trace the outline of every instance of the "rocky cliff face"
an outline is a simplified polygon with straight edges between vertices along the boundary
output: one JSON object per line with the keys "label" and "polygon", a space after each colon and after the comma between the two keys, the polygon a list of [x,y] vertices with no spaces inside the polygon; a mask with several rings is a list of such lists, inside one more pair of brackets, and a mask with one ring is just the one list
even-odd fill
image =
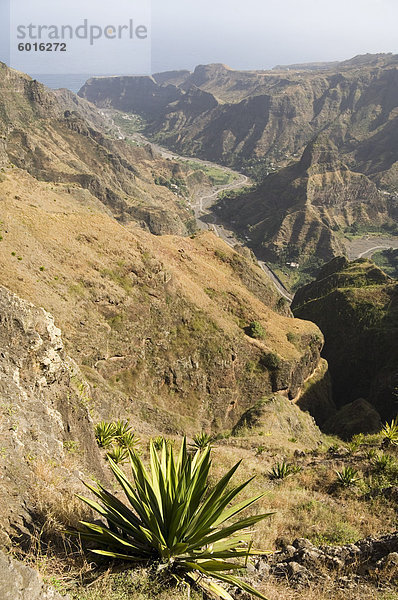
{"label": "rocky cliff face", "polygon": [[[77,365],[65,355],[60,330],[55,326],[54,319],[49,313],[23,300],[5,288],[0,286],[0,428],[1,446],[0,451],[1,485],[0,500],[1,546],[9,544],[9,537],[28,534],[41,503],[51,496],[50,483],[46,482],[48,489],[40,496],[39,484],[42,471],[52,463],[55,472],[57,465],[62,476],[59,482],[59,490],[67,490],[68,497],[73,490],[81,489],[79,466],[92,474],[102,474],[100,459],[93,433],[93,424],[84,401],[86,390],[85,384]],[[80,454],[74,471],[63,467],[72,445]]]}
{"label": "rocky cliff face", "polygon": [[[362,398],[371,403],[384,420],[395,417],[397,410],[398,359],[396,339],[398,331],[397,313],[397,283],[386,275],[370,261],[362,259],[349,263],[345,258],[336,258],[322,269],[314,282],[300,289],[296,294],[292,306],[295,316],[310,319],[317,323],[325,335],[324,355],[329,364],[335,402],[340,407]],[[369,414],[367,421],[371,429],[377,429],[379,422],[376,415],[370,416],[369,407],[362,401],[363,407],[359,411],[359,405],[346,413],[352,421],[355,417],[354,413]]]}

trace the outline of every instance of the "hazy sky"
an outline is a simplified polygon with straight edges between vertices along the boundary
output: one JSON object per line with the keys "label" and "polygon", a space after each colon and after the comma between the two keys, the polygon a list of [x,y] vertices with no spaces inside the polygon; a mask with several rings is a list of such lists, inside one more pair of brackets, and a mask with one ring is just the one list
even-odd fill
{"label": "hazy sky", "polygon": [[153,69],[158,70],[179,67],[190,68],[197,63],[223,62],[234,68],[265,68],[283,63],[344,59],[365,52],[398,52],[398,0],[183,0],[153,0]]}
{"label": "hazy sky", "polygon": [[[268,68],[282,63],[345,59],[361,53],[390,52],[398,53],[398,0],[207,0],[152,0],[152,72],[170,69],[185,68],[192,69],[196,64],[222,62],[234,68],[251,69]],[[8,63],[7,41],[6,34],[8,21],[5,10],[9,0],[0,0],[0,25],[4,26],[0,39],[0,59]],[[84,0],[80,3],[84,13]],[[52,6],[56,6],[58,0],[54,0]]]}

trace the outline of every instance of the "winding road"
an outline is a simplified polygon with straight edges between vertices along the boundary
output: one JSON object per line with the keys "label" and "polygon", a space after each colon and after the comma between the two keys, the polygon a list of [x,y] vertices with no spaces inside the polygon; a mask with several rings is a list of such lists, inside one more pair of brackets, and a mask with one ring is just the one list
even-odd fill
{"label": "winding road", "polygon": [[209,205],[205,207],[203,205],[204,201],[215,200],[221,192],[241,188],[249,184],[249,178],[246,176],[225,168],[218,165],[211,165],[225,172],[234,174],[238,176],[238,181],[227,185],[215,188],[215,191],[209,195],[199,196],[197,203],[190,205],[193,209],[198,211],[199,215],[203,213],[204,208],[210,208],[213,203],[205,203]]}
{"label": "winding road", "polygon": [[[120,139],[128,139],[139,144],[150,144],[154,150],[164,158],[199,163],[207,167],[215,168],[228,174],[235,176],[237,180],[227,185],[215,186],[212,192],[204,192],[199,190],[190,205],[194,212],[198,227],[203,230],[212,230],[215,234],[232,248],[238,245],[242,245],[232,230],[227,230],[223,225],[217,224],[217,219],[211,209],[221,192],[242,188],[251,183],[247,176],[224,166],[194,157],[188,157],[177,154],[157,144],[151,142],[140,133],[128,134],[122,130],[120,126],[115,123],[114,117],[117,112],[112,109],[103,109],[103,115],[106,115],[113,126],[117,137]],[[264,261],[257,260],[259,267],[266,273],[273,283],[278,292],[290,303],[293,297],[283,285],[277,276]]]}
{"label": "winding road", "polygon": [[358,258],[361,258],[370,253],[370,257],[376,250],[381,249],[387,249],[391,247],[391,246],[384,245],[382,246],[377,246],[373,247],[370,249],[365,251],[358,255]]}
{"label": "winding road", "polygon": [[348,258],[352,260],[365,257],[371,258],[374,253],[379,250],[383,250],[391,248],[398,249],[398,237],[380,237],[366,235],[366,236],[347,241],[346,245]]}

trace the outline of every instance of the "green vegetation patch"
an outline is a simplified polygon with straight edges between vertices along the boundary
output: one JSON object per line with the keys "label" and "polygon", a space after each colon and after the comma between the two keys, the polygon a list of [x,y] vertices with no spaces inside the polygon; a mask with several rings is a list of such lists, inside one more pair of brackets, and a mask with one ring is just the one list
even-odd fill
{"label": "green vegetation patch", "polygon": [[391,248],[377,253],[373,255],[372,259],[386,274],[395,279],[398,279],[398,249]]}
{"label": "green vegetation patch", "polygon": [[201,171],[207,176],[210,181],[214,186],[227,185],[234,182],[237,178],[237,174],[216,167],[210,166],[200,163],[193,161],[183,162],[191,169],[195,171]]}

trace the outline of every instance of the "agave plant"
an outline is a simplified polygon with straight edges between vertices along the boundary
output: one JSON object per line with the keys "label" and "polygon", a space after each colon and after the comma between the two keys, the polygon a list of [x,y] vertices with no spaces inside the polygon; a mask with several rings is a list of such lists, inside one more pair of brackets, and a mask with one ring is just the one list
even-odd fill
{"label": "agave plant", "polygon": [[371,448],[367,451],[366,455],[368,459],[368,460],[373,461],[376,457],[377,459],[378,454],[377,450],[375,448]]}
{"label": "agave plant", "polygon": [[129,448],[135,450],[139,447],[140,443],[140,438],[138,438],[135,434],[130,431],[127,431],[127,432],[117,437],[117,440],[120,447],[125,448]]}
{"label": "agave plant", "polygon": [[386,423],[382,430],[383,438],[383,442],[387,445],[391,444],[397,446],[398,446],[398,417],[390,423]]}
{"label": "agave plant", "polygon": [[99,446],[103,448],[108,448],[112,443],[115,439],[116,435],[116,427],[115,423],[102,421],[95,426],[95,434],[96,440]]}
{"label": "agave plant", "polygon": [[121,438],[128,433],[131,432],[131,427],[128,420],[124,421],[118,420],[114,425],[116,434],[115,434],[117,438]]}
{"label": "agave plant", "polygon": [[161,450],[163,446],[163,442],[164,442],[168,445],[172,445],[174,444],[174,440],[167,438],[162,437],[164,436],[159,436],[157,437],[152,439],[151,442],[153,443],[156,450],[159,451]]}
{"label": "agave plant", "polygon": [[217,580],[237,587],[265,600],[262,594],[234,575],[234,571],[245,568],[248,556],[260,553],[251,549],[250,528],[270,514],[261,514],[243,518],[231,524],[227,522],[260,499],[262,494],[231,506],[231,502],[252,480],[231,488],[229,484],[240,463],[238,463],[209,491],[207,481],[211,465],[210,448],[192,454],[187,451],[187,444],[184,438],[178,457],[173,456],[173,447],[164,440],[160,454],[156,451],[154,441],[150,442],[150,472],[147,471],[141,459],[136,453],[129,451],[133,480],[129,480],[123,472],[110,457],[109,464],[128,501],[129,507],[99,484],[97,488],[86,484],[100,502],[78,497],[100,514],[107,523],[102,525],[82,521],[81,537],[91,542],[92,552],[106,557],[134,562],[151,561],[158,565],[158,573],[167,573],[179,581],[194,582],[205,591],[225,600],[233,600],[231,596]]}
{"label": "agave plant", "polygon": [[389,470],[395,464],[395,460],[394,459],[391,455],[382,453],[380,454],[376,454],[376,455],[373,459],[373,464],[376,470],[380,472]]}
{"label": "agave plant", "polygon": [[285,479],[287,477],[293,474],[298,473],[301,469],[301,467],[293,465],[284,461],[280,463],[275,464],[269,473],[270,479],[277,480]]}
{"label": "agave plant", "polygon": [[192,446],[195,448],[202,450],[208,447],[211,447],[212,442],[214,441],[214,437],[210,435],[205,432],[201,432],[201,433],[194,436]]}
{"label": "agave plant", "polygon": [[347,488],[354,485],[359,481],[360,477],[358,471],[349,466],[342,468],[342,471],[336,471],[337,478],[337,482],[343,487]]}
{"label": "agave plant", "polygon": [[118,445],[111,448],[113,449],[108,452],[107,451],[107,456],[108,460],[110,459],[116,464],[122,464],[126,462],[129,458],[129,453],[128,449]]}

